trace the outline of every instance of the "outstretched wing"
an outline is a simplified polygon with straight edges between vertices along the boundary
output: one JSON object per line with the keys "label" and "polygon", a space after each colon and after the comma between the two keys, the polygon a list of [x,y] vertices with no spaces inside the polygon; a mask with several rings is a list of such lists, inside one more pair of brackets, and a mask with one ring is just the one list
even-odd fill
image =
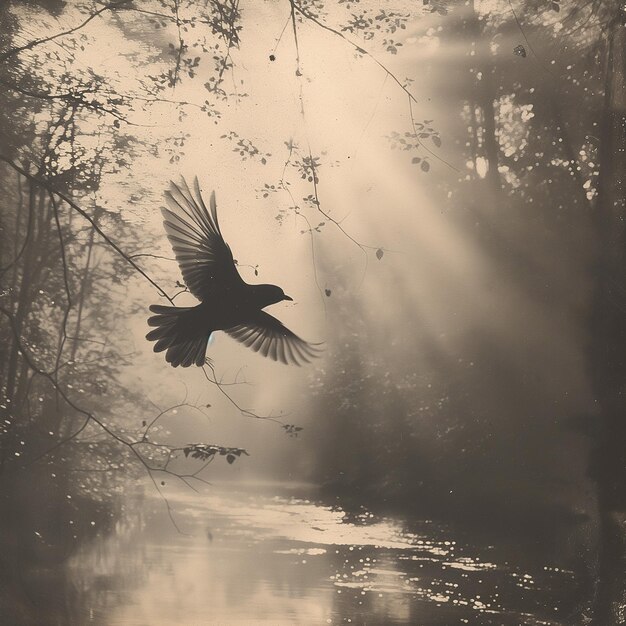
{"label": "outstretched wing", "polygon": [[235,266],[231,250],[222,237],[217,218],[215,192],[210,193],[210,214],[205,205],[200,192],[197,176],[194,182],[195,198],[184,179],[179,186],[172,182],[169,191],[165,193],[169,208],[163,208],[164,226],[181,270],[185,282],[191,293],[201,301],[217,294],[222,294],[243,283]]}
{"label": "outstretched wing", "polygon": [[297,365],[309,363],[311,359],[317,357],[321,351],[318,344],[312,344],[303,340],[287,328],[277,319],[265,312],[261,311],[248,323],[235,326],[224,331],[238,341],[267,357],[269,357],[275,361],[279,360],[285,364],[293,363]]}

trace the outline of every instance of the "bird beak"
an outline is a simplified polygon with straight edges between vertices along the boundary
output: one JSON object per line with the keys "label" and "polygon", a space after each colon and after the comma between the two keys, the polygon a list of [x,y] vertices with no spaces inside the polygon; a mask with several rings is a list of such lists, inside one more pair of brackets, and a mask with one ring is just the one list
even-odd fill
{"label": "bird beak", "polygon": [[289,297],[291,296],[285,295],[284,294],[283,300],[289,301],[293,301],[293,298]]}

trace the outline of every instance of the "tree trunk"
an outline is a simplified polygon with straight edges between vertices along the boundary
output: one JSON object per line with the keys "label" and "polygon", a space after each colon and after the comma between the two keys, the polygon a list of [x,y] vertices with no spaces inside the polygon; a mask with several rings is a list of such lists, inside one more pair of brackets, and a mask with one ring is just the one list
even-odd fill
{"label": "tree trunk", "polygon": [[470,104],[477,103],[482,113],[482,132],[481,151],[487,164],[486,181],[493,199],[494,207],[499,205],[498,199],[502,186],[499,170],[500,148],[497,133],[496,117],[498,113],[496,105],[497,94],[493,79],[494,67],[489,37],[485,33],[484,22],[480,20],[475,8],[473,0],[470,0],[470,17],[468,27],[473,40],[475,52],[477,57],[475,67],[475,80],[473,100]]}
{"label": "tree trunk", "polygon": [[[74,334],[74,338],[71,351],[71,361],[75,360],[77,351],[80,341],[81,324],[84,304],[87,288],[91,262],[93,252],[95,229],[91,228],[89,235],[89,239],[87,249],[87,257],[84,272],[81,280],[79,292],[77,300],[78,304],[76,324]],[[94,215],[94,219],[97,224],[98,217],[97,209]]]}
{"label": "tree trunk", "polygon": [[494,101],[494,93],[492,77],[493,68],[491,63],[485,62],[484,66],[482,83],[477,90],[478,99],[483,113],[484,148],[485,156],[488,166],[486,177],[488,183],[491,191],[494,196],[500,193],[501,189],[501,183],[499,169],[499,154],[500,150],[496,132],[496,111]]}
{"label": "tree trunk", "polygon": [[[25,252],[19,288],[19,294],[15,314],[15,332],[18,338],[22,336],[22,330],[28,305],[28,297],[30,289],[30,280],[35,249],[33,243],[35,224],[35,218],[29,221],[29,227],[31,230],[30,239]],[[7,379],[5,396],[12,401],[17,380],[19,352],[18,343],[16,338],[12,337],[9,352],[9,358]],[[30,183],[29,190],[29,210],[31,215],[34,215],[36,208],[37,191],[32,183]]]}

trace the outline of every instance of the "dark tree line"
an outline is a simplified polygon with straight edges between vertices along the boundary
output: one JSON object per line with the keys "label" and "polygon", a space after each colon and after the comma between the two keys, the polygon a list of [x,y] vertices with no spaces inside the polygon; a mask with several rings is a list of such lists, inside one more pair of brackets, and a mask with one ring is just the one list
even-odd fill
{"label": "dark tree line", "polygon": [[[143,252],[150,249],[150,239],[137,240],[135,231],[119,212],[104,205],[101,190],[107,177],[126,168],[141,151],[153,150],[138,137],[132,117],[135,109],[166,101],[172,85],[194,74],[181,34],[173,60],[168,48],[147,53],[160,73],[141,79],[133,94],[121,93],[102,76],[77,64],[78,55],[89,43],[82,31],[100,19],[113,16],[121,30],[138,25],[125,19],[131,9],[145,20],[144,28],[153,33],[163,20],[175,22],[180,33],[192,27],[174,14],[160,16],[123,1],[75,8],[64,2],[3,3],[1,8],[0,73],[2,116],[0,123],[0,419],[0,483],[2,494],[2,612],[18,619],[49,620],[45,607],[33,607],[27,595],[30,569],[63,562],[84,538],[112,525],[122,503],[115,497],[122,485],[146,472],[158,490],[169,480],[182,481],[191,487],[205,481],[201,473],[217,457],[231,463],[246,451],[201,443],[177,447],[159,442],[163,430],[159,420],[174,411],[202,412],[185,399],[174,407],[154,407],[140,391],[125,384],[123,369],[133,360],[122,318],[143,310],[127,295],[135,280],[148,280],[163,298],[171,298],[144,270]],[[228,64],[228,48],[237,45],[238,15],[235,3],[211,3],[201,21],[216,38],[226,42],[210,87],[216,98],[227,97],[221,86]],[[29,11],[52,23],[68,14],[75,27],[44,29],[42,38],[25,39],[22,20]],[[182,111],[191,104],[171,100]],[[155,7],[169,10],[169,4],[156,2]],[[174,524],[175,516],[166,500]]]}
{"label": "dark tree line", "polygon": [[[316,475],[337,491],[354,492],[379,503],[467,518],[475,513],[485,525],[499,519],[508,530],[519,524],[533,531],[554,525],[554,537],[574,532],[571,527],[588,522],[551,493],[541,494],[552,441],[580,436],[587,474],[597,490],[596,508],[588,511],[598,536],[598,549],[587,552],[579,545],[575,563],[587,571],[589,585],[583,589],[575,623],[618,624],[624,601],[624,521],[626,472],[625,339],[626,283],[624,213],[625,132],[624,45],[626,15],[621,2],[501,2],[501,11],[481,14],[473,1],[439,6],[442,42],[459,46],[464,53],[428,68],[434,76],[446,76],[438,84],[455,114],[443,139],[460,147],[456,163],[471,163],[469,172],[436,176],[440,204],[447,207],[501,275],[541,309],[559,312],[565,325],[574,320],[585,342],[582,351],[595,408],[587,414],[551,415],[549,392],[542,400],[545,410],[524,415],[515,406],[533,406],[527,398],[538,393],[532,361],[520,372],[512,366],[512,359],[485,334],[465,350],[483,365],[482,377],[466,364],[450,360],[424,333],[419,316],[402,323],[413,328],[412,348],[396,347],[397,362],[411,363],[410,350],[415,352],[415,368],[400,370],[376,359],[373,341],[360,342],[372,332],[368,324],[353,329],[358,302],[347,293],[348,305],[336,310],[352,338],[352,349],[341,345],[320,384],[319,406],[334,445],[322,453]],[[488,405],[484,398],[510,397],[510,405]],[[533,329],[510,329],[515,334]]]}

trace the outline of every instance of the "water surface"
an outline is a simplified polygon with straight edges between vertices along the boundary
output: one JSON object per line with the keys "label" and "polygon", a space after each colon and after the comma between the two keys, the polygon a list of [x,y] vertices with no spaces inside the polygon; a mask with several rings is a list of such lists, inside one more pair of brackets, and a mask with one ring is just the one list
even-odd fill
{"label": "water surface", "polygon": [[498,547],[472,545],[453,531],[428,521],[416,523],[409,532],[400,521],[377,516],[365,510],[356,515],[316,502],[311,494],[252,486],[246,488],[221,485],[199,495],[189,491],[167,493],[173,517],[182,534],[177,532],[168,516],[165,504],[156,494],[135,502],[111,535],[99,537],[74,555],[70,564],[80,622],[112,626],[222,624],[396,624],[453,626],[457,624],[514,625],[565,625],[575,586],[573,573],[547,563],[523,566],[504,560]]}

